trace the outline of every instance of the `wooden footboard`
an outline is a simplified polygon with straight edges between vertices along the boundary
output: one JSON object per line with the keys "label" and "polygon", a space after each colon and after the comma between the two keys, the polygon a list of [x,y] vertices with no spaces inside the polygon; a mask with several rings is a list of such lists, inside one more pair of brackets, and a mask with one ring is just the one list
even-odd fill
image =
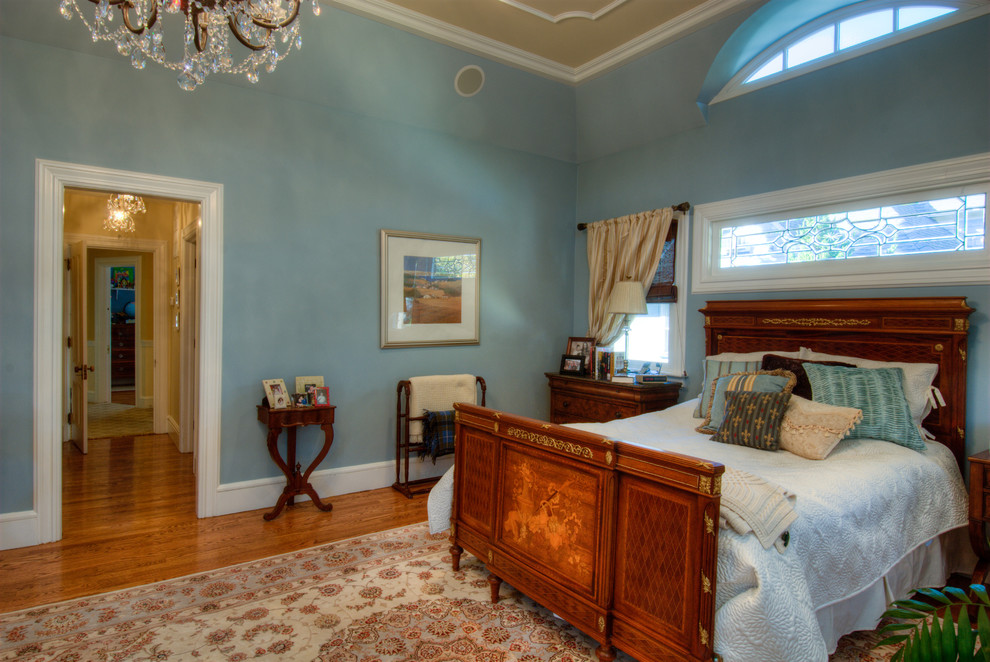
{"label": "wooden footboard", "polygon": [[636,447],[600,436],[491,409],[458,403],[455,484],[451,547],[455,570],[465,549],[484,561],[489,571],[493,602],[503,580],[600,642],[597,654],[602,661],[615,658],[615,646],[640,660],[712,660],[719,505],[722,465],[686,456]]}

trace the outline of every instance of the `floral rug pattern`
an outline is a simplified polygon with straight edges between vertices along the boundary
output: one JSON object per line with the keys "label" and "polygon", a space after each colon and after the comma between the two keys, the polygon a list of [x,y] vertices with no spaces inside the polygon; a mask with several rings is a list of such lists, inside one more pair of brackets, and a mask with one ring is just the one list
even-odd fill
{"label": "floral rug pattern", "polygon": [[[79,662],[93,660],[244,660],[251,659],[318,660],[326,662],[393,662],[415,660],[482,662],[595,661],[595,642],[504,584],[500,603],[491,605],[484,566],[470,554],[463,555],[460,572],[451,570],[446,534],[430,536],[424,523],[209,572],[105,594],[0,615],[0,660]],[[871,650],[872,633],[845,638],[830,662],[890,659]]]}

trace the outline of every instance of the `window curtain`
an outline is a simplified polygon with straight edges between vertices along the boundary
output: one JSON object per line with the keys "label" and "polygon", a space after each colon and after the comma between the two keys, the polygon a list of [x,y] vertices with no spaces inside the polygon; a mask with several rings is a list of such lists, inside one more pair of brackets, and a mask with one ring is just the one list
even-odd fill
{"label": "window curtain", "polygon": [[590,276],[589,289],[589,326],[587,335],[594,336],[598,345],[607,346],[615,342],[621,333],[623,316],[606,314],[606,306],[614,284],[622,280],[634,279],[640,282],[645,290],[652,282],[658,267],[673,216],[673,210],[668,207],[588,224],[587,251]]}

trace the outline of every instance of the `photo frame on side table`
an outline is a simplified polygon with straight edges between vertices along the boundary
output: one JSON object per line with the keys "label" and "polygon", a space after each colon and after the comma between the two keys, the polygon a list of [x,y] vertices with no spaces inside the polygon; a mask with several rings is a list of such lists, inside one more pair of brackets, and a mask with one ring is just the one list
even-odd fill
{"label": "photo frame on side table", "polygon": [[481,239],[389,230],[380,230],[380,347],[385,348],[480,344],[480,261]]}
{"label": "photo frame on side table", "polygon": [[324,386],[324,380],[323,376],[297,376],[295,379],[295,393],[311,393],[312,388]]}
{"label": "photo frame on side table", "polygon": [[596,344],[594,337],[569,337],[565,354],[570,355],[579,355],[584,357],[583,374],[590,375],[593,368]]}
{"label": "photo frame on side table", "polygon": [[317,407],[330,407],[329,394],[329,388],[321,386],[314,388],[312,400],[312,406]]}
{"label": "photo frame on side table", "polygon": [[291,399],[283,379],[265,379],[263,385],[270,409],[281,409],[291,407]]}
{"label": "photo frame on side table", "polygon": [[580,355],[571,355],[563,354],[561,360],[559,374],[583,376],[585,373],[584,365],[585,361],[584,357]]}
{"label": "photo frame on side table", "polygon": [[312,406],[311,399],[311,394],[307,392],[295,392],[292,397],[293,407],[308,407]]}

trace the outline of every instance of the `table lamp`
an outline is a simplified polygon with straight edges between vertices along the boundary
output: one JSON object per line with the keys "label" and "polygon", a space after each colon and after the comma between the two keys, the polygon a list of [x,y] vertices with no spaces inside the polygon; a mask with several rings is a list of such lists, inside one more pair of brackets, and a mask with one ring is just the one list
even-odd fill
{"label": "table lamp", "polygon": [[628,372],[628,364],[629,346],[628,335],[630,327],[631,316],[648,313],[644,288],[640,282],[632,280],[625,280],[616,283],[609,297],[606,307],[606,313],[611,314],[624,315],[623,324],[623,331],[625,335],[625,357],[623,363],[623,373]]}

